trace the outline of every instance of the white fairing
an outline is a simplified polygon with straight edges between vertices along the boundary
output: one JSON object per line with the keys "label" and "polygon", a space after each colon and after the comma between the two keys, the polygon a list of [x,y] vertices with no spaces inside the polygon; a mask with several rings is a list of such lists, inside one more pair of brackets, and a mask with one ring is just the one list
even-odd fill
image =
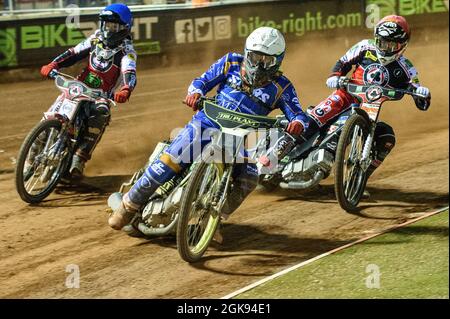
{"label": "white fairing", "polygon": [[269,27],[260,27],[253,31],[248,37],[246,41],[246,50],[257,51],[263,53],[267,55],[272,55],[277,56],[284,53],[286,44],[283,36],[279,30]]}
{"label": "white fairing", "polygon": [[65,98],[61,95],[60,95],[49,109],[48,111],[44,113],[44,118],[48,118],[52,116],[53,114],[57,113],[66,116],[69,120],[73,120],[72,119],[75,114],[77,107],[78,101],[75,101]]}

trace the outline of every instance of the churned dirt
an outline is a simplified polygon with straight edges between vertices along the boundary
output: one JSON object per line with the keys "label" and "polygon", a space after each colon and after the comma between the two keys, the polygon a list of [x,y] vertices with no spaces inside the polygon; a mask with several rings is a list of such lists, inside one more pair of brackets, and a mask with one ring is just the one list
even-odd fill
{"label": "churned dirt", "polygon": [[[225,241],[222,246],[213,245],[199,263],[190,265],[182,261],[178,255],[174,237],[149,240],[131,238],[107,226],[106,200],[133,172],[144,164],[157,141],[168,137],[173,128],[182,127],[192,116],[192,112],[181,103],[191,79],[205,71],[212,61],[205,61],[197,66],[177,66],[141,71],[138,77],[138,86],[130,101],[113,110],[113,119],[86,170],[87,176],[80,187],[60,187],[42,203],[32,206],[21,201],[14,188],[14,165],[18,150],[27,132],[34,126],[58,94],[52,82],[43,80],[0,85],[0,225],[0,298],[105,298],[218,298],[282,269],[331,249],[439,207],[448,205],[449,142],[448,111],[448,31],[444,30],[437,40],[412,42],[406,54],[418,68],[422,82],[432,90],[432,106],[427,113],[417,110],[408,96],[402,101],[385,105],[381,117],[393,126],[397,134],[397,146],[369,182],[368,188],[372,195],[370,200],[362,202],[360,214],[352,215],[341,210],[334,197],[332,176],[323,182],[321,187],[307,192],[279,191],[269,193],[257,189],[225,224],[223,230]],[[285,74],[293,81],[304,107],[317,103],[330,93],[324,83],[331,67],[338,57],[358,39],[354,37],[329,43],[305,41],[289,48],[284,64]],[[80,272],[80,287],[69,289],[65,284],[71,265],[78,265]],[[355,269],[363,274],[365,269]]]}

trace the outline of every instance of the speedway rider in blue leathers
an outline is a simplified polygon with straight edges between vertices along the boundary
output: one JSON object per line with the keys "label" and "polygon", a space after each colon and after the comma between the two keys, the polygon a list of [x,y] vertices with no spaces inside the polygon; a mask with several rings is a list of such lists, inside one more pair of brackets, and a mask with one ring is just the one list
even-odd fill
{"label": "speedway rider in blue leathers", "polygon": [[[244,56],[236,53],[228,53],[211,66],[204,74],[194,80],[189,87],[185,103],[195,111],[200,97],[205,95],[217,86],[216,104],[231,110],[248,114],[266,115],[276,108],[280,108],[290,122],[286,131],[293,135],[300,135],[308,125],[307,117],[303,112],[295,90],[291,82],[281,73],[279,69],[285,54],[285,41],[282,34],[278,30],[268,27],[261,27],[252,32],[247,38],[244,52]],[[134,215],[148,200],[158,187],[186,169],[198,154],[192,155],[190,148],[201,137],[201,131],[219,127],[206,117],[203,111],[198,111],[193,118],[177,136],[162,156],[148,167],[143,175],[123,197],[121,205],[111,215],[108,222],[113,229],[119,230],[129,223]],[[237,164],[233,175],[233,186],[229,196],[229,201],[222,213],[228,215],[233,212],[256,186],[257,176],[257,170],[255,164]],[[201,139],[200,144],[202,149],[209,143],[210,139]],[[186,153],[186,149],[191,155],[191,159],[187,160],[179,153]]]}

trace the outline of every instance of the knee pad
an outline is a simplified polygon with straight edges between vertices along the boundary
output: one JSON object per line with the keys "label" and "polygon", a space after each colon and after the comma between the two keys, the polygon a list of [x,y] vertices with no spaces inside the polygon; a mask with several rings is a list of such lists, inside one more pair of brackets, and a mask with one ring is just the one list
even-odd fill
{"label": "knee pad", "polygon": [[109,108],[106,105],[102,104],[95,104],[93,108],[91,108],[91,111],[89,115],[87,123],[89,128],[94,128],[99,130],[100,131],[109,124],[110,114]]}

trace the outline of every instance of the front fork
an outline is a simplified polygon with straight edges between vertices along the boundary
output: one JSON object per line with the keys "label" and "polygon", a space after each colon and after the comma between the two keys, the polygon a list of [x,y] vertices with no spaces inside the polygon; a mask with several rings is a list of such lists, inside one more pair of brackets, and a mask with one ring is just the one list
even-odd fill
{"label": "front fork", "polygon": [[227,198],[228,190],[230,186],[230,184],[232,169],[233,165],[224,165],[223,168],[224,168],[224,172],[220,181],[219,187],[214,195],[212,203],[212,206],[217,213],[220,213],[224,205]]}
{"label": "front fork", "polygon": [[370,155],[372,149],[376,126],[375,123],[371,123],[370,131],[366,140],[364,144],[363,150],[360,162],[361,167],[364,172],[368,172],[367,171],[372,161],[372,159]]}
{"label": "front fork", "polygon": [[[67,122],[63,122],[61,129],[59,132],[52,131],[49,135],[42,153],[44,154],[45,158],[45,168],[44,172],[41,177],[43,182],[49,178],[51,174],[53,174],[54,170],[60,163],[63,158],[67,155],[67,151],[65,151],[67,139],[66,132],[70,124]],[[55,134],[59,134],[56,137],[56,142],[52,143],[55,139]]]}

